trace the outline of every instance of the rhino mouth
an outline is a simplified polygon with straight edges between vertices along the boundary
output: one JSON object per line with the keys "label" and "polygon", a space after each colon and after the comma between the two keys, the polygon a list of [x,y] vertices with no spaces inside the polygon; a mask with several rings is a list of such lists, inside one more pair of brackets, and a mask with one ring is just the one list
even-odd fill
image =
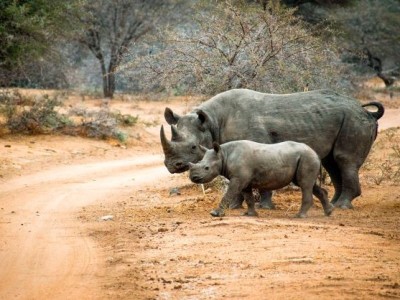
{"label": "rhino mouth", "polygon": [[192,182],[200,184],[201,183],[205,183],[204,178],[200,176],[195,175],[191,175],[190,178],[190,179]]}
{"label": "rhino mouth", "polygon": [[189,166],[185,166],[178,168],[176,172],[174,173],[181,173],[185,172],[189,170]]}
{"label": "rhino mouth", "polygon": [[189,170],[189,166],[187,165],[183,165],[178,167],[175,166],[171,167],[167,166],[168,171],[172,174],[177,173],[181,173],[185,172]]}

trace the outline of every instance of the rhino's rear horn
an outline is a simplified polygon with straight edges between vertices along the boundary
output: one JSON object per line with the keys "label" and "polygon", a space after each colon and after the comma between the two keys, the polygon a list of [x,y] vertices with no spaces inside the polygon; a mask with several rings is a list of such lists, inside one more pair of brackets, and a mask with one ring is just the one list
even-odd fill
{"label": "rhino's rear horn", "polygon": [[172,141],[177,141],[181,139],[181,136],[178,131],[176,127],[177,126],[171,125],[172,139]]}
{"label": "rhino's rear horn", "polygon": [[208,149],[205,147],[201,145],[199,145],[199,147],[203,154],[205,154],[206,153]]}
{"label": "rhino's rear horn", "polygon": [[160,132],[160,137],[162,146],[164,153],[166,153],[170,151],[172,147],[171,143],[166,137],[163,126],[162,124]]}

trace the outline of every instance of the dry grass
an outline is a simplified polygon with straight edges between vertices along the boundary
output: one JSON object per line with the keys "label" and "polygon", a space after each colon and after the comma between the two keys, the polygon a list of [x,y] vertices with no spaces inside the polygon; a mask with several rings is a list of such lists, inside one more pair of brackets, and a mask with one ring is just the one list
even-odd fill
{"label": "dry grass", "polygon": [[15,89],[0,90],[0,112],[3,131],[0,134],[26,134],[30,135],[58,133],[92,138],[103,139],[113,138],[125,143],[127,139],[127,134],[121,129],[125,127],[134,126],[138,120],[138,116],[134,116],[116,111],[111,111],[107,106],[103,107],[99,110],[92,110],[85,107],[79,107],[71,106],[66,108],[64,103],[68,96],[66,92],[58,92],[51,91],[47,94],[42,91],[33,92],[24,90],[21,92]]}
{"label": "dry grass", "polygon": [[368,184],[380,185],[384,183],[391,185],[400,185],[400,128],[391,128],[381,132],[372,148],[371,152],[361,170],[361,174]]}

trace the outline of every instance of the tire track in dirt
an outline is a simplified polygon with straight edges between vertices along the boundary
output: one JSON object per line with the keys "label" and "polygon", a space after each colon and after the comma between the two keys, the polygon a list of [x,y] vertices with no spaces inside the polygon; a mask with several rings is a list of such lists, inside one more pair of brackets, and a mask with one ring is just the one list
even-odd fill
{"label": "tire track in dirt", "polygon": [[84,299],[103,298],[99,294],[105,269],[102,251],[86,234],[82,225],[76,218],[75,212],[80,208],[97,201],[110,201],[138,186],[167,175],[167,171],[161,164],[161,156],[151,155],[137,158],[86,164],[57,167],[38,173],[6,181],[0,184],[0,233],[1,237],[0,248],[0,299]]}

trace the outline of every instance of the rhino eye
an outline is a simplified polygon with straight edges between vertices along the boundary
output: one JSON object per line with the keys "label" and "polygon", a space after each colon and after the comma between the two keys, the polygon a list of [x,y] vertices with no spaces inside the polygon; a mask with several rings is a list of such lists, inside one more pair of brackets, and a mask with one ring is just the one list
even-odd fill
{"label": "rhino eye", "polygon": [[190,148],[193,150],[197,149],[196,148],[196,145],[194,145]]}
{"label": "rhino eye", "polygon": [[208,172],[209,168],[208,165],[206,168],[205,166],[205,170],[207,170]]}

